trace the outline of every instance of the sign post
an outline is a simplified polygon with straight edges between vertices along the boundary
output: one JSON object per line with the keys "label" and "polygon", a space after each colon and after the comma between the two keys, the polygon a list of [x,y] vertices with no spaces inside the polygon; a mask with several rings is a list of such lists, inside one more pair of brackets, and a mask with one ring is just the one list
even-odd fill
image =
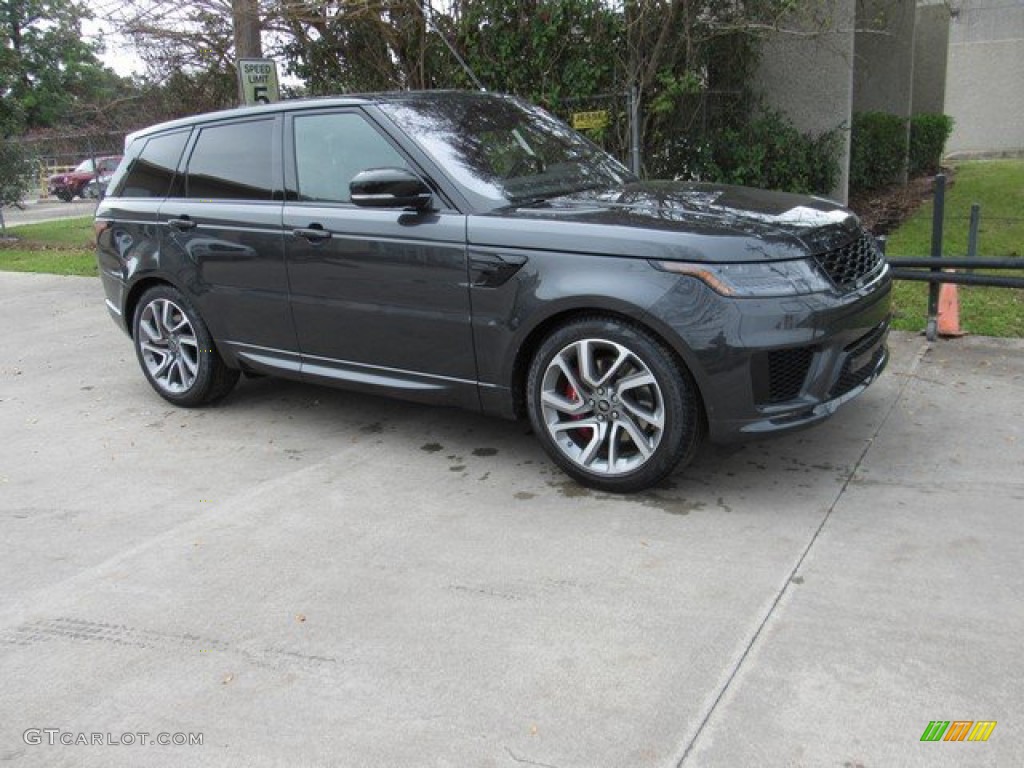
{"label": "sign post", "polygon": [[277,72],[276,61],[272,59],[239,59],[237,65],[242,103],[246,106],[274,103],[280,100],[279,84]]}

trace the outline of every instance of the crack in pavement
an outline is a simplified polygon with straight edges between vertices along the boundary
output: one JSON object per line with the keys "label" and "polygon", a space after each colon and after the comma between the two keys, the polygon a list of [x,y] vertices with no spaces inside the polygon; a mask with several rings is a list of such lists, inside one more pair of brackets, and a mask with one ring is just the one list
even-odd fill
{"label": "crack in pavement", "polygon": [[764,631],[791,585],[798,572],[856,475],[879,434],[888,422],[899,403],[903,400],[910,383],[916,379],[916,373],[923,359],[933,347],[927,343],[918,352],[879,424],[866,442],[862,450],[798,559],[787,575],[765,614],[708,706],[691,736],[684,740],[684,745],[678,758],[674,758],[672,764],[678,768],[682,768],[693,753],[694,747]]}

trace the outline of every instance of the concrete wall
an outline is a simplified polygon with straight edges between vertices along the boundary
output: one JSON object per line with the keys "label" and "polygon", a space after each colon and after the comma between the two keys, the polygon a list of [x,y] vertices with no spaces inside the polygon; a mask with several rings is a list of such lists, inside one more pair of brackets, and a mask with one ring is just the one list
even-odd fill
{"label": "concrete wall", "polygon": [[[817,19],[794,19],[786,25],[792,29],[822,33],[806,36],[784,32],[773,33],[765,42],[755,84],[768,106],[786,113],[800,131],[818,133],[848,126],[851,113],[853,89],[854,36],[855,0],[822,0],[823,14]],[[849,134],[846,130],[840,162],[842,172],[840,181],[831,196],[845,204],[847,200],[849,157]]]}
{"label": "concrete wall", "polygon": [[951,22],[944,111],[955,119],[955,126],[947,147],[947,153],[961,155],[1024,151],[1024,0],[961,0],[959,12]]}
{"label": "concrete wall", "polygon": [[854,112],[879,111],[906,117],[911,116],[914,62],[916,9],[914,2],[886,0],[858,0],[856,11],[855,54],[853,108]]}
{"label": "concrete wall", "polygon": [[914,47],[912,114],[933,113],[944,113],[944,109],[950,27],[950,12],[945,4],[918,5]]}

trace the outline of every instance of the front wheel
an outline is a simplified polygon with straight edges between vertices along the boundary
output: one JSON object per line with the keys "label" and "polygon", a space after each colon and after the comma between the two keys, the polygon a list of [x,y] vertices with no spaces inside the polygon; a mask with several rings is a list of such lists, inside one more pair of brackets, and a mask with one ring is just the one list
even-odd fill
{"label": "front wheel", "polygon": [[239,377],[239,371],[227,368],[215,347],[210,334],[198,313],[184,295],[168,284],[151,288],[144,293],[135,310],[133,322],[133,339],[138,359],[146,378],[157,393],[170,402],[180,406],[191,407],[211,403],[223,397],[233,388]]}
{"label": "front wheel", "polygon": [[678,464],[692,460],[703,434],[697,392],[690,375],[669,349],[642,329],[618,320],[597,317],[578,320],[559,328],[542,343],[532,361],[528,377],[527,404],[532,425],[547,453],[564,471],[580,483],[600,490],[623,493],[642,490],[664,479]]}

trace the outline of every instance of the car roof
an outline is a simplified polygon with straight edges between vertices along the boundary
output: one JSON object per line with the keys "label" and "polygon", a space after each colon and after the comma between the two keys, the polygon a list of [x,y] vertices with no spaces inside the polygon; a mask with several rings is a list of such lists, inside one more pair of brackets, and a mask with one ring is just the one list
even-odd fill
{"label": "car roof", "polygon": [[131,133],[126,136],[126,146],[138,138],[165,131],[228,118],[241,118],[309,108],[309,109],[352,106],[362,106],[382,103],[456,101],[471,99],[507,99],[514,98],[501,94],[479,91],[457,90],[433,90],[429,91],[400,91],[330,96],[285,100],[266,105],[234,108],[190,116],[157,124]]}

